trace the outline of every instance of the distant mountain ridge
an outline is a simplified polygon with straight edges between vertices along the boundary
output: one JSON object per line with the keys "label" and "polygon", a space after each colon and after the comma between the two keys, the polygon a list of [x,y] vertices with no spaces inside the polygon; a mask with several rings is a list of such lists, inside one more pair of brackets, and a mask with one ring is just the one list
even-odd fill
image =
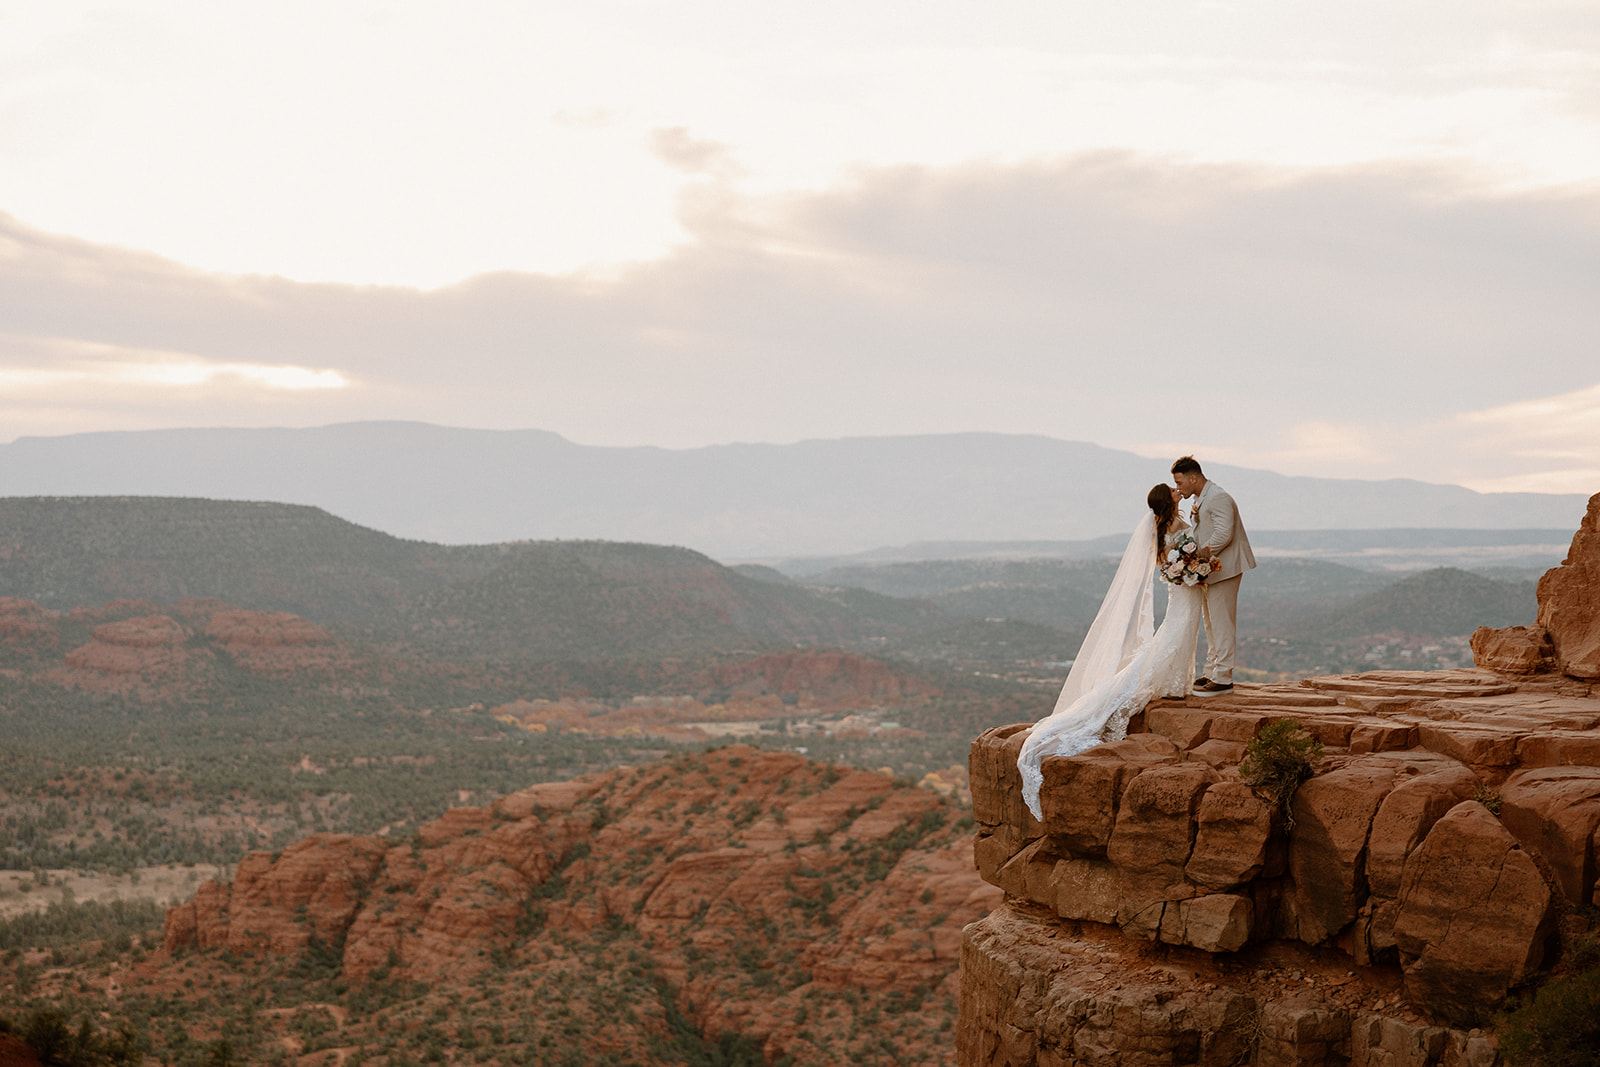
{"label": "distant mountain ridge", "polygon": [[[158,498],[89,497],[85,498],[0,498],[0,597],[21,598],[59,612],[128,598],[151,606],[118,615],[152,614],[189,599],[209,598],[257,611],[288,612],[332,629],[343,639],[393,655],[454,663],[585,661],[653,662],[824,645],[913,660],[1002,655],[1056,661],[1070,657],[1095,613],[1116,565],[1113,559],[953,559],[840,566],[796,581],[764,566],[728,567],[690,549],[635,543],[557,540],[460,547],[403,540],[301,505]],[[1389,632],[1462,637],[1477,626],[1532,622],[1531,582],[1501,582],[1459,570],[1425,571],[1409,579],[1323,560],[1264,556],[1241,596],[1241,626],[1250,633],[1315,643]]]}
{"label": "distant mountain ridge", "polygon": [[[1427,528],[1280,530],[1250,528],[1251,543],[1258,558],[1317,559],[1370,570],[1405,571],[1452,565],[1463,569],[1502,568],[1542,571],[1558,564],[1568,552],[1571,532],[1559,529],[1469,529]],[[769,568],[787,576],[826,582],[820,575],[857,568],[948,561],[1085,561],[1119,557],[1127,544],[1127,534],[1114,534],[1089,540],[1069,541],[936,541],[887,546],[841,556],[806,556],[771,561]]]}
{"label": "distant mountain ridge", "polygon": [[932,606],[856,590],[829,591],[755,580],[685,548],[613,542],[528,542],[481,546],[449,546],[402,540],[305,506],[187,499],[92,498],[0,498],[0,595],[32,600],[56,611],[130,597],[167,605],[186,598],[215,598],[254,609],[292,612],[316,622],[454,655],[511,655],[521,658],[644,656],[822,643],[841,644],[938,625],[947,620]]}
{"label": "distant mountain ridge", "polygon": [[[362,422],[307,429],[190,429],[25,437],[0,447],[0,494],[7,496],[138,495],[274,501],[311,505],[396,536],[454,544],[540,539],[599,539],[685,545],[724,560],[836,555],[919,541],[1089,540],[1132,528],[1149,485],[1168,477],[1169,460],[1040,436],[975,433],[814,440],[785,445],[737,444],[679,450],[583,446],[542,430],[470,430],[401,422]],[[1394,527],[1573,529],[1586,501],[1579,495],[1489,494],[1408,480],[1364,481],[1295,477],[1208,462],[1207,471],[1235,495],[1251,529],[1365,529]]]}

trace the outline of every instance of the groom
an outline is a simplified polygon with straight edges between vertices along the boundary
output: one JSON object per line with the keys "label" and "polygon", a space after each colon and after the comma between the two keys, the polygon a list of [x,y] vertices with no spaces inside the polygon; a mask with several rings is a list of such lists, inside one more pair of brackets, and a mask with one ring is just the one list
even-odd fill
{"label": "groom", "polygon": [[1236,647],[1237,605],[1242,572],[1257,565],[1234,501],[1226,491],[1205,477],[1199,463],[1190,455],[1178,459],[1171,468],[1175,484],[1185,499],[1194,499],[1194,531],[1203,555],[1213,561],[1213,570],[1202,587],[1202,609],[1208,649],[1204,674],[1195,681],[1196,696],[1208,696],[1232,691]]}

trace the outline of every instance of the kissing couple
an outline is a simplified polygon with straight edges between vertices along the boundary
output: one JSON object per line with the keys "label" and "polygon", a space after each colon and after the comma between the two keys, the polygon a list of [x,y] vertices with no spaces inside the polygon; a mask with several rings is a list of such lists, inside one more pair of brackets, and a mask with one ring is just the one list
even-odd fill
{"label": "kissing couple", "polygon": [[[1157,484],[1147,494],[1148,510],[1133,533],[1111,585],[1074,661],[1053,712],[1034,726],[1018,757],[1025,801],[1036,818],[1042,818],[1038,800],[1044,757],[1075,754],[1104,742],[1123,739],[1130,718],[1157,697],[1213,696],[1233,690],[1238,595],[1243,572],[1257,565],[1233,498],[1205,475],[1193,456],[1184,456],[1171,465],[1175,485]],[[1158,631],[1154,624],[1152,575],[1169,582],[1167,613]],[[1202,620],[1208,640],[1204,674],[1194,677],[1197,636]],[[1179,503],[1192,499],[1192,521],[1185,520]]]}

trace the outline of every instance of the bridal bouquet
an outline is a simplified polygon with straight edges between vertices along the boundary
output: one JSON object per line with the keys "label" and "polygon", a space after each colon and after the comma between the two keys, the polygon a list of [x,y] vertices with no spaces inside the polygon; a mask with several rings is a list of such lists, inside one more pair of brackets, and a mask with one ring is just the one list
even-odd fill
{"label": "bridal bouquet", "polygon": [[1212,563],[1201,556],[1199,545],[1191,530],[1182,530],[1169,543],[1159,569],[1160,576],[1171,584],[1193,586],[1198,584],[1211,573]]}

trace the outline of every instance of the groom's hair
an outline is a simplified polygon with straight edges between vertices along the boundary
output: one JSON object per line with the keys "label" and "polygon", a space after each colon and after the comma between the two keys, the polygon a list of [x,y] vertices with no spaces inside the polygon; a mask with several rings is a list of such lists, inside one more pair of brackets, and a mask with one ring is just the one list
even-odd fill
{"label": "groom's hair", "polygon": [[1204,476],[1201,466],[1191,455],[1182,457],[1175,461],[1170,469],[1172,474],[1191,474]]}

